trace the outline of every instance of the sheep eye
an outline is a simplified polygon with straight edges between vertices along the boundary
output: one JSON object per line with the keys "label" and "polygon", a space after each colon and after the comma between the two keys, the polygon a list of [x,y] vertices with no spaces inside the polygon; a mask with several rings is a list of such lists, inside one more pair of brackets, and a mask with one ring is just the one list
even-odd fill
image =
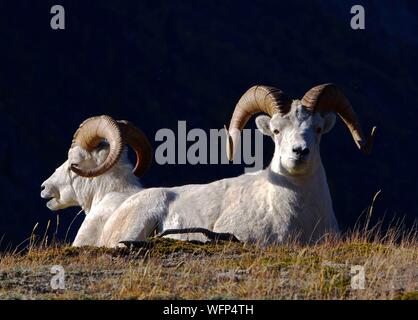
{"label": "sheep eye", "polygon": [[272,132],[276,135],[280,132],[278,131],[280,130],[276,129]]}
{"label": "sheep eye", "polygon": [[319,135],[322,131],[322,128],[318,127],[316,130],[316,131]]}

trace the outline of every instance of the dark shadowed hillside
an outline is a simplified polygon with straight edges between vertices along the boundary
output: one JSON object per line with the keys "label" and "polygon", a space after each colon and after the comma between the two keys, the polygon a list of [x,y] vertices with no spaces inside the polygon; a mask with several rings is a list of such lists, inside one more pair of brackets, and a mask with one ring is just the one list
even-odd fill
{"label": "dark shadowed hillside", "polygon": [[[344,230],[352,227],[377,190],[382,190],[374,209],[375,219],[407,216],[405,222],[410,226],[418,215],[415,201],[418,191],[416,162],[418,89],[418,41],[416,35],[418,16],[418,4],[414,1],[258,1],[209,1],[199,4],[194,1],[64,1],[18,1],[0,2],[0,118],[0,236],[4,234],[3,246],[11,242],[16,244],[28,237],[37,221],[43,229],[49,219],[55,221],[55,213],[49,212],[40,196],[40,185],[66,158],[72,135],[81,121],[90,116],[105,113],[119,119],[129,119],[144,130],[157,148],[154,136],[159,128],[177,129],[177,120],[187,120],[188,128],[222,128],[228,121],[234,106],[241,94],[253,84],[267,84],[280,87],[295,97],[300,97],[311,87],[322,82],[333,82],[339,85],[350,99],[366,132],[375,124],[379,129],[373,153],[369,158],[358,152],[347,130],[341,122],[322,141],[322,155],[328,177],[337,219]],[[242,173],[244,167],[236,165],[160,166],[155,163],[143,180],[145,186],[169,186],[190,183],[201,183]],[[52,31],[49,25],[50,7],[58,2],[66,8],[66,31]],[[355,4],[363,4],[366,11],[366,30],[355,31],[350,28],[350,7]],[[63,236],[77,209],[68,209],[60,214],[60,235]],[[265,138],[265,166],[272,157],[272,143]],[[79,217],[73,229],[82,221]]]}

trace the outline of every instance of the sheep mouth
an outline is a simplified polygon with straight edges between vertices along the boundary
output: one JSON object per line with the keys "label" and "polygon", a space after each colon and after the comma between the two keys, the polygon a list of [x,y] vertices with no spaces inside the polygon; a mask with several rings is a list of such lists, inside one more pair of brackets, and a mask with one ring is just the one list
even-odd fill
{"label": "sheep mouth", "polygon": [[290,167],[297,169],[295,168],[301,168],[305,167],[309,165],[309,161],[307,159],[303,158],[290,158],[286,161],[285,161],[287,166]]}
{"label": "sheep mouth", "polygon": [[307,165],[308,163],[309,162],[305,159],[301,158],[295,158],[297,159],[292,159],[293,162],[295,167],[302,167]]}
{"label": "sheep mouth", "polygon": [[46,204],[46,205],[48,209],[53,210],[57,207],[59,203],[58,199],[54,198],[50,198],[49,202],[48,200]]}
{"label": "sheep mouth", "polygon": [[280,163],[282,168],[290,175],[293,176],[298,176],[305,175],[309,173],[311,167],[309,162],[307,159],[289,158],[285,160],[283,159],[282,158]]}
{"label": "sheep mouth", "polygon": [[48,194],[42,193],[41,192],[41,197],[46,200],[48,200],[46,204],[47,208],[51,210],[53,210],[58,204],[58,198],[56,196]]}

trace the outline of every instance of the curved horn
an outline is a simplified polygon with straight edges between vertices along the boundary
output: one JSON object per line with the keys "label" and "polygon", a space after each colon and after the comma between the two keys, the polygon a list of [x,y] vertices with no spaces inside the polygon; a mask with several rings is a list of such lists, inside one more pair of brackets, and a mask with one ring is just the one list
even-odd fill
{"label": "curved horn", "polygon": [[372,148],[376,130],[376,127],[373,127],[370,136],[366,139],[363,133],[357,116],[350,103],[343,93],[333,84],[322,84],[311,89],[306,93],[302,99],[302,105],[313,112],[318,112],[322,113],[329,112],[336,112],[349,129],[358,148],[366,155],[370,153]]}
{"label": "curved horn", "polygon": [[110,149],[109,153],[105,161],[97,167],[90,169],[81,168],[76,164],[71,164],[71,170],[77,174],[84,177],[95,177],[100,175],[112,168],[119,160],[123,151],[124,143],[119,125],[115,120],[108,116],[102,115],[103,116],[93,117],[88,119],[83,122],[75,133],[71,147],[79,146],[87,151],[91,151],[98,146],[102,139],[106,139],[108,141]]}
{"label": "curved horn", "polygon": [[232,161],[234,156],[235,149],[239,141],[240,133],[250,118],[255,114],[261,112],[267,113],[271,116],[274,114],[279,113],[283,115],[290,111],[292,100],[280,90],[273,87],[258,85],[252,87],[241,97],[236,106],[233,113],[228,130],[225,128],[227,136],[227,155],[229,160]]}
{"label": "curved horn", "polygon": [[133,125],[128,121],[124,120],[117,121],[120,126],[122,130],[125,141],[132,147],[136,154],[137,159],[135,167],[133,172],[136,176],[141,177],[149,168],[151,164],[153,154],[151,145],[149,141],[143,132],[138,128]]}

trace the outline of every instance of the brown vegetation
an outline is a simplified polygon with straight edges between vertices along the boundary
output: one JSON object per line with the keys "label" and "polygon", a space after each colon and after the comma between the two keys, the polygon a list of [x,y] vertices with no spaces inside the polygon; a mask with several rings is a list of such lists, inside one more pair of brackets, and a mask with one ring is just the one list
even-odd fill
{"label": "brown vegetation", "polygon": [[[418,295],[418,256],[416,232],[399,238],[399,231],[393,230],[382,237],[370,232],[363,234],[357,231],[343,238],[329,238],[315,245],[301,245],[294,242],[279,246],[261,247],[229,242],[206,244],[176,241],[169,239],[152,239],[142,248],[132,249],[78,248],[56,245],[32,245],[23,252],[3,253],[0,257],[0,299],[416,299]],[[50,270],[53,265],[62,265],[65,270],[65,290],[53,290],[50,285],[51,276]],[[352,289],[350,269],[355,265],[363,266],[365,271],[365,289]]]}

